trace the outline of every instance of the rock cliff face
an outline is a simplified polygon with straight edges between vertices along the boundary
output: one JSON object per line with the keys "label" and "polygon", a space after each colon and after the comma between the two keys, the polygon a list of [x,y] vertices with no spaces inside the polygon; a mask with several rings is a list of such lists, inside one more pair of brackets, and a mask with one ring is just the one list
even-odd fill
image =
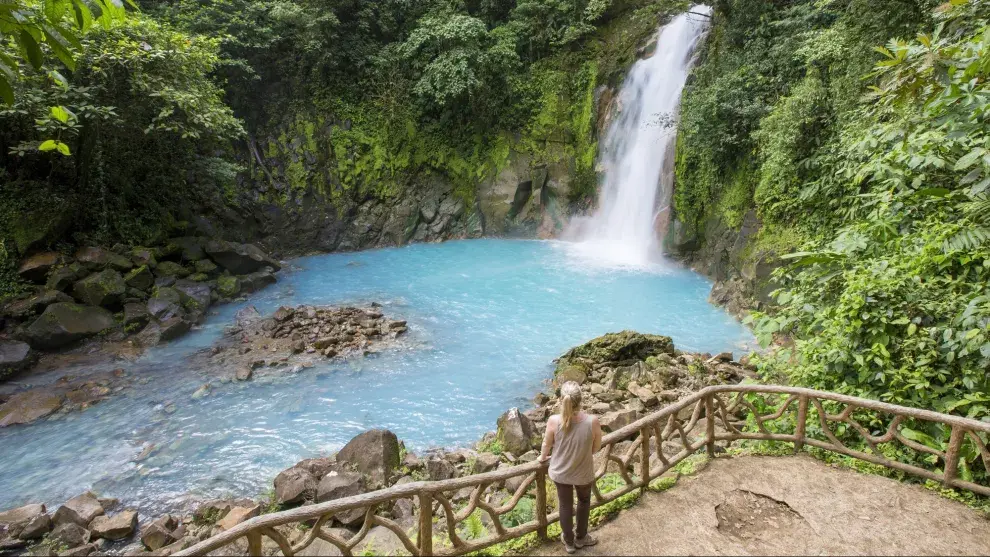
{"label": "rock cliff face", "polygon": [[665,241],[665,248],[669,254],[683,261],[697,271],[713,279],[714,284],[709,297],[711,302],[723,306],[732,314],[741,317],[751,309],[759,309],[771,302],[770,293],[777,287],[770,276],[780,262],[774,251],[757,248],[756,237],[760,230],[761,224],[755,212],[751,209],[744,217],[740,227],[734,229],[714,216],[705,225],[703,235],[697,236],[686,233],[686,227],[675,217],[671,222]]}
{"label": "rock cliff face", "polygon": [[194,224],[197,233],[222,236],[242,242],[256,242],[282,257],[314,252],[346,251],[485,236],[553,238],[567,222],[574,169],[574,158],[562,150],[537,157],[511,144],[507,153],[490,172],[475,174],[469,183],[441,171],[406,168],[381,178],[381,183],[350,185],[334,156],[314,152],[307,145],[333,145],[334,131],[343,125],[330,123],[315,127],[292,124],[279,129],[268,138],[251,141],[265,147],[247,149],[251,171],[243,175],[242,194],[236,201],[239,210],[232,210],[228,202],[209,203],[181,217]]}

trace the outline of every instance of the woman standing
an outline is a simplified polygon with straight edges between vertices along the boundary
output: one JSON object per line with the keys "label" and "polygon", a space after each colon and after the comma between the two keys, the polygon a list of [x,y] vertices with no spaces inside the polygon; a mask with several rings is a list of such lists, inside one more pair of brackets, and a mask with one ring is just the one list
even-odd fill
{"label": "woman standing", "polygon": [[[594,481],[594,455],[600,448],[602,435],[598,418],[582,411],[581,402],[582,392],[577,382],[567,382],[561,387],[560,414],[551,416],[547,424],[540,461],[550,460],[549,475],[557,490],[563,543],[568,554],[574,553],[577,548],[595,545],[598,541],[587,533],[590,509],[591,488]],[[577,519],[576,538],[574,528],[574,495],[575,491],[577,495]]]}

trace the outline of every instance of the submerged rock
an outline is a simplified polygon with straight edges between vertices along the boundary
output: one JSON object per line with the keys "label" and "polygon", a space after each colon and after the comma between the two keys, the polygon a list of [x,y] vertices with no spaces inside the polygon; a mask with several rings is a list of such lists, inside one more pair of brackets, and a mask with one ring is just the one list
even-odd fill
{"label": "submerged rock", "polygon": [[36,355],[28,344],[20,341],[6,340],[0,342],[0,381],[17,374],[31,367],[36,361]]}
{"label": "submerged rock", "polygon": [[53,413],[62,407],[64,399],[63,395],[36,389],[15,394],[2,405],[0,405],[0,427],[29,423]]}

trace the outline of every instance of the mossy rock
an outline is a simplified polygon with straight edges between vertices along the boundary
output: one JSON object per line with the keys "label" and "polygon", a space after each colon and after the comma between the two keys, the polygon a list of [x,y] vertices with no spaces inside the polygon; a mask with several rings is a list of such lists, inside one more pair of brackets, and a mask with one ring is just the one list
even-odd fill
{"label": "mossy rock", "polygon": [[191,274],[189,270],[180,264],[170,261],[165,261],[158,263],[155,272],[156,275],[162,277],[168,277],[185,278]]}
{"label": "mossy rock", "polygon": [[568,365],[562,368],[559,368],[555,374],[555,383],[559,386],[567,382],[572,381],[582,385],[586,382],[588,375],[584,366],[580,365]]}
{"label": "mossy rock", "polygon": [[194,268],[197,274],[201,274],[206,275],[213,273],[215,273],[218,269],[217,265],[208,259],[202,259],[194,262]]}
{"label": "mossy rock", "polygon": [[217,278],[217,290],[220,295],[225,298],[232,298],[238,295],[241,290],[240,280],[234,276],[224,275]]}
{"label": "mossy rock", "polygon": [[674,355],[674,346],[670,337],[666,336],[640,333],[628,330],[615,333],[609,333],[591,340],[570,350],[559,358],[555,374],[559,374],[571,366],[580,365],[586,368],[599,364],[609,364],[613,365],[631,360],[641,361],[660,354]]}
{"label": "mossy rock", "polygon": [[127,286],[119,273],[110,268],[99,273],[93,274],[75,283],[73,290],[73,294],[76,299],[93,306],[112,306],[119,304],[126,292]]}
{"label": "mossy rock", "polygon": [[128,286],[142,291],[147,290],[154,284],[154,277],[147,265],[143,265],[133,270],[124,277],[124,281]]}

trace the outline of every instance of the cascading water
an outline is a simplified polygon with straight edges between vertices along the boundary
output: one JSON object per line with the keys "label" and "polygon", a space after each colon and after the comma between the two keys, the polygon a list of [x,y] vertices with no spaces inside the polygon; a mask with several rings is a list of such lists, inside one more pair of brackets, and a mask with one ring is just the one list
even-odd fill
{"label": "cascading water", "polygon": [[658,30],[655,54],[634,64],[621,87],[617,101],[618,113],[608,128],[600,156],[605,171],[598,208],[592,216],[574,218],[564,237],[575,241],[574,249],[583,256],[612,263],[635,266],[647,265],[659,258],[662,232],[666,227],[673,177],[674,121],[685,82],[693,61],[694,49],[707,32],[711,8],[699,4]]}

